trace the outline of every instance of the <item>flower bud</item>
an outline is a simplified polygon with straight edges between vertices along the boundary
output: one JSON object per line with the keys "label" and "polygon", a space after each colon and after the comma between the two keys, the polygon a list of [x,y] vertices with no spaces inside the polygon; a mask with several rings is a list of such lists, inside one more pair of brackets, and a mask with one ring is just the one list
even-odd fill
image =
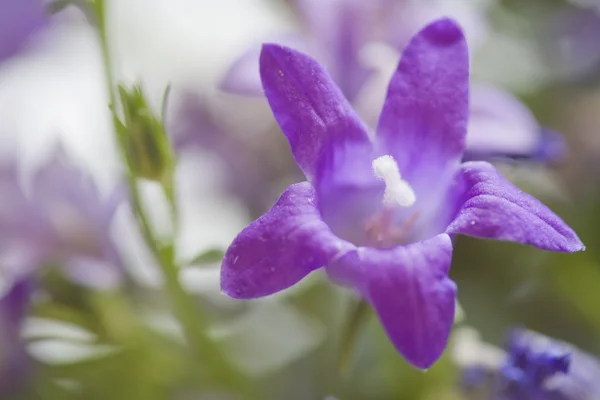
{"label": "flower bud", "polygon": [[135,175],[147,179],[162,182],[171,173],[174,160],[172,148],[161,121],[152,112],[145,99],[140,86],[137,85],[128,90],[121,86],[119,88],[119,93],[122,105],[124,117],[123,128],[125,132],[127,157],[128,164]]}

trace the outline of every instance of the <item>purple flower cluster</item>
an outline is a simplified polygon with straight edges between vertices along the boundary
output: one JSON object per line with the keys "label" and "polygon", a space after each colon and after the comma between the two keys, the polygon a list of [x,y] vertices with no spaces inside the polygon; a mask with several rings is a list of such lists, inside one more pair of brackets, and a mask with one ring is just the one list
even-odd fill
{"label": "purple flower cluster", "polygon": [[271,210],[242,231],[229,248],[223,261],[221,276],[222,291],[234,298],[249,299],[270,295],[294,285],[311,272],[323,267],[332,281],[354,289],[375,309],[390,339],[402,355],[417,368],[427,369],[440,357],[446,346],[454,318],[457,285],[449,278],[454,236],[459,234],[531,245],[547,251],[574,252],[585,248],[576,234],[549,209],[502,178],[491,164],[484,162],[463,162],[469,113],[469,55],[463,32],[452,20],[442,19],[427,26],[410,41],[390,82],[385,103],[374,136],[358,117],[329,74],[311,57],[279,45],[264,45],[260,56],[260,70],[264,91],[278,124],[289,142],[295,159],[308,181],[290,186]]}
{"label": "purple flower cluster", "polygon": [[462,385],[466,393],[484,393],[483,398],[494,400],[589,400],[597,398],[600,394],[600,386],[598,382],[600,375],[600,363],[596,359],[573,346],[524,329],[515,329],[510,333],[506,348],[506,359],[496,370],[476,365],[467,368],[464,372]]}

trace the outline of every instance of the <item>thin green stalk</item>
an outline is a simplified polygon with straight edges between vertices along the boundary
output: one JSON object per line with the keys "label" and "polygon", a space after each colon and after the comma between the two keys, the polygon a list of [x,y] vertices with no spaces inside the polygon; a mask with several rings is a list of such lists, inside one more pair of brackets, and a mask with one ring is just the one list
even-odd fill
{"label": "thin green stalk", "polygon": [[370,315],[370,307],[366,301],[360,299],[355,300],[345,322],[341,333],[337,364],[337,368],[340,376],[345,378],[349,375],[355,355],[357,344]]}
{"label": "thin green stalk", "polygon": [[126,180],[130,190],[132,207],[137,218],[140,229],[144,239],[160,266],[165,282],[165,288],[171,300],[175,314],[182,326],[187,340],[197,359],[202,361],[209,373],[209,377],[222,387],[235,391],[247,399],[259,399],[260,397],[255,386],[249,378],[243,374],[226,359],[207,334],[207,330],[209,323],[203,312],[182,287],[179,278],[179,267],[174,263],[172,248],[160,249],[150,225],[147,216],[143,208],[136,177],[129,166],[126,150],[127,142],[126,132],[121,127],[115,112],[116,103],[115,84],[111,68],[107,36],[104,0],[95,0],[94,5],[98,23],[105,74],[109,92],[110,106],[112,113],[114,129],[120,153],[125,169]]}

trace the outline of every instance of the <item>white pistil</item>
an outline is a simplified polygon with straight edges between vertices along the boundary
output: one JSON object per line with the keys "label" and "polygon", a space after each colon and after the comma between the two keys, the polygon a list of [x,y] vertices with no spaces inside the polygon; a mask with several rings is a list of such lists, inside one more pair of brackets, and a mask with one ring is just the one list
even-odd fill
{"label": "white pistil", "polygon": [[385,182],[385,189],[383,203],[386,206],[391,207],[398,205],[405,207],[410,207],[416,202],[416,196],[412,188],[406,181],[402,180],[398,166],[393,157],[389,155],[385,155],[379,157],[372,162],[372,167],[375,175]]}

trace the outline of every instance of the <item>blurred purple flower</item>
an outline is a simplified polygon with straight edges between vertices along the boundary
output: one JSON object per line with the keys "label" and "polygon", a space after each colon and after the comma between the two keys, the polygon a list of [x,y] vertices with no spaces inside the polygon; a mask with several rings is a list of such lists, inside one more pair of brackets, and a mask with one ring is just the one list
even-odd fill
{"label": "blurred purple flower", "polygon": [[561,135],[542,128],[527,107],[511,94],[493,86],[478,83],[471,86],[470,101],[470,113],[468,125],[466,160],[475,160],[499,158],[529,159],[545,162],[560,160],[566,153],[566,145]]}
{"label": "blurred purple flower", "polygon": [[0,62],[7,58],[12,56],[18,52],[31,34],[40,28],[46,23],[45,4],[44,0],[0,0]]}
{"label": "blurred purple flower", "polygon": [[21,335],[21,326],[24,321],[28,311],[30,303],[30,298],[33,287],[32,282],[28,279],[23,279],[14,283],[9,290],[0,300],[0,392],[5,395],[17,393],[22,389],[27,381],[30,361],[26,353],[24,344]]}
{"label": "blurred purple flower", "polygon": [[468,117],[469,75],[469,57],[466,42],[460,29],[452,20],[444,19],[433,23],[417,34],[406,48],[390,84],[374,142],[365,127],[326,71],[313,59],[299,52],[276,45],[263,45],[260,69],[265,91],[274,115],[290,144],[295,159],[309,181],[290,186],[272,209],[241,232],[227,251],[221,270],[221,288],[230,297],[245,299],[266,296],[292,286],[314,270],[323,267],[334,282],[354,288],[373,306],[394,345],[412,364],[420,368],[430,367],[443,353],[454,320],[456,285],[448,276],[453,249],[451,235],[460,234],[483,238],[518,242],[551,251],[574,252],[585,248],[576,234],[546,207],[499,176],[493,166],[485,162],[460,163],[464,151]]}
{"label": "blurred purple flower", "polygon": [[505,400],[527,400],[531,399],[548,400],[591,400],[600,397],[600,362],[591,356],[566,343],[555,340],[534,332],[522,329],[516,329],[511,332],[506,348],[507,353],[505,361],[495,369],[490,366],[473,365],[464,370],[462,386],[468,393],[473,393],[479,388],[485,386],[486,398]]}
{"label": "blurred purple flower", "polygon": [[[278,43],[305,51],[324,61],[335,80],[343,92],[352,101],[372,71],[361,62],[359,52],[371,40],[372,27],[376,25],[376,10],[381,6],[382,0],[377,0],[370,2],[359,0],[333,0],[329,1],[309,0],[294,0],[293,4],[298,10],[307,31],[305,36],[291,35],[278,37]],[[259,96],[263,93],[258,67],[260,52],[259,48],[252,48],[242,55],[227,72],[221,84],[222,89],[231,93]]]}
{"label": "blurred purple flower", "polygon": [[167,130],[176,154],[181,157],[188,153],[207,151],[219,157],[223,161],[224,171],[224,189],[238,198],[243,199],[244,203],[254,214],[261,214],[272,201],[271,193],[264,189],[282,173],[281,169],[288,170],[280,165],[273,165],[272,158],[264,157],[263,153],[269,153],[280,149],[280,143],[273,141],[266,142],[262,141],[250,140],[223,126],[219,116],[215,114],[208,99],[189,93],[184,93],[181,97],[181,101],[169,108],[169,116],[166,120]]}
{"label": "blurred purple flower", "polygon": [[[481,42],[487,31],[487,22],[479,9],[466,1],[458,0],[437,0],[417,1],[375,0],[371,1],[355,0],[292,0],[291,2],[300,16],[305,35],[289,35],[278,37],[277,43],[309,53],[326,65],[334,80],[348,99],[353,102],[373,70],[361,61],[361,53],[368,44],[375,42],[387,43],[400,51],[415,33],[430,22],[449,14],[460,16],[462,20],[467,22],[475,42]],[[221,88],[232,93],[251,95],[262,95],[262,87],[258,68],[260,51],[257,47],[244,53],[232,66],[223,79]]]}
{"label": "blurred purple flower", "polygon": [[18,279],[33,272],[39,267],[48,265],[61,267],[69,278],[81,284],[97,288],[109,288],[119,284],[123,272],[119,256],[110,235],[110,226],[117,207],[125,197],[122,188],[115,189],[108,199],[103,199],[98,189],[91,179],[69,163],[62,151],[57,150],[51,159],[39,168],[33,177],[30,190],[25,191],[19,183],[19,173],[16,163],[5,163],[0,169],[0,190],[3,200],[0,206],[0,249],[3,254],[3,266],[8,276]]}
{"label": "blurred purple flower", "polygon": [[[361,51],[370,43],[377,41],[385,42],[400,51],[417,31],[428,23],[449,13],[458,15],[469,24],[472,42],[479,43],[486,37],[487,24],[480,10],[459,0],[451,1],[406,1],[394,2],[387,0],[364,1],[360,0],[293,0],[294,4],[298,10],[307,29],[307,37],[288,36],[280,38],[277,43],[307,52],[323,62],[346,98],[354,103],[367,80],[374,71],[361,60]],[[468,131],[467,150],[468,159],[486,160],[503,157],[534,160],[544,162],[554,161],[563,157],[564,143],[558,134],[546,135],[533,116],[517,98],[497,88],[486,86],[480,89],[476,86],[471,98],[472,126]],[[221,84],[221,89],[237,94],[261,96],[263,92],[258,68],[260,51],[252,48],[241,56],[227,72]]]}

